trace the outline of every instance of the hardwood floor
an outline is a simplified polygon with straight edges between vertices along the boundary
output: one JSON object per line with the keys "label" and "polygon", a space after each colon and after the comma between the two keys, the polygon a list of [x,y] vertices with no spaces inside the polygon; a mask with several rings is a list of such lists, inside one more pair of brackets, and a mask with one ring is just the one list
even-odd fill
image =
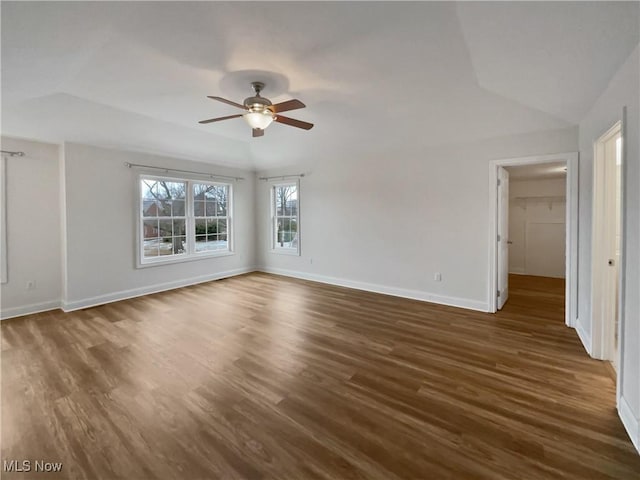
{"label": "hardwood floor", "polygon": [[[640,479],[640,460],[615,412],[615,387],[603,363],[588,358],[574,331],[563,325],[563,282],[527,277],[512,277],[510,299],[502,313],[492,315],[258,273],[237,277],[70,313],[50,312],[2,322],[2,461],[31,459],[32,472],[3,474],[2,478],[175,479],[491,479]],[[62,473],[35,474],[35,460],[64,463]]]}

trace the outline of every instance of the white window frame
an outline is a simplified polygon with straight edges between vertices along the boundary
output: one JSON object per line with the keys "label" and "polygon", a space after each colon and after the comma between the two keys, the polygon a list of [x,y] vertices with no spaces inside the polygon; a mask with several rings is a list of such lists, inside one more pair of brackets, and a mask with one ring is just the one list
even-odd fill
{"label": "white window frame", "polygon": [[[141,268],[200,260],[209,258],[235,255],[234,244],[235,230],[234,226],[233,205],[234,188],[231,183],[204,180],[166,175],[160,176],[152,174],[140,173],[136,178],[136,267]],[[158,181],[186,182],[185,209],[185,224],[186,250],[184,254],[153,257],[144,258],[144,236],[143,229],[144,223],[141,184],[143,179]],[[228,188],[227,207],[227,249],[197,252],[195,250],[195,219],[193,191],[193,184],[201,184],[219,186],[224,186]]]}
{"label": "white window frame", "polygon": [[[287,181],[275,182],[270,185],[269,193],[270,199],[270,240],[270,250],[272,253],[289,255],[300,256],[301,252],[301,227],[300,218],[301,206],[300,183],[298,179],[294,181]],[[297,195],[297,212],[296,216],[297,228],[297,245],[295,248],[278,246],[277,237],[276,199],[275,192],[277,187],[286,186],[291,186],[295,184]]]}

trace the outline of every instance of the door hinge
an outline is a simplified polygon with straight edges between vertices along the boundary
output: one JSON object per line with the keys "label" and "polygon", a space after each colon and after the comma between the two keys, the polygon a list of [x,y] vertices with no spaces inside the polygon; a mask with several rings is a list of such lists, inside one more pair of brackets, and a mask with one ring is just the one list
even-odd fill
{"label": "door hinge", "polygon": [[497,185],[500,186],[501,185],[501,181],[499,178],[497,181]]}
{"label": "door hinge", "polygon": [[498,289],[497,294],[498,299],[501,295],[501,293]]}
{"label": "door hinge", "polygon": [[500,242],[501,241],[501,237],[498,233],[497,237],[497,241]]}

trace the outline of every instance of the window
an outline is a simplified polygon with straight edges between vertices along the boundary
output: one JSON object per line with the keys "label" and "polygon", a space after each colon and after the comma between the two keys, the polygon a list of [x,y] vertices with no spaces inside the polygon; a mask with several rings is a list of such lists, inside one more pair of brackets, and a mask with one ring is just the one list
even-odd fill
{"label": "window", "polygon": [[231,185],[160,177],[141,176],[139,181],[141,206],[140,217],[139,265],[181,261],[215,255],[228,254],[232,251],[230,239],[231,221],[230,205]]}
{"label": "window", "polygon": [[228,216],[227,202],[229,189],[229,185],[195,184],[193,186],[195,229],[195,251],[199,252],[228,250],[228,240],[227,229],[229,217]]}
{"label": "window", "polygon": [[274,251],[279,253],[300,254],[299,209],[299,187],[298,183],[288,183],[286,184],[277,184],[272,187],[271,191],[272,201],[272,242]]}

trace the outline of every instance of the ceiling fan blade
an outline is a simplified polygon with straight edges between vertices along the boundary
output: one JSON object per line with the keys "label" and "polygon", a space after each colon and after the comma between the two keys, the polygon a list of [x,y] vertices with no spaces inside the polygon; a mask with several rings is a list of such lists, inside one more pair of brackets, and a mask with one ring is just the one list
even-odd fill
{"label": "ceiling fan blade", "polygon": [[261,129],[254,128],[253,131],[252,136],[255,137],[260,137],[264,135],[264,131],[265,130]]}
{"label": "ceiling fan blade", "polygon": [[219,121],[225,120],[242,117],[244,115],[240,114],[236,114],[236,115],[214,118],[201,121],[197,122],[201,124],[206,124]]}
{"label": "ceiling fan blade", "polygon": [[275,113],[283,112],[303,108],[307,106],[297,99],[293,99],[288,101],[282,102],[271,106],[271,110]]}
{"label": "ceiling fan blade", "polygon": [[208,98],[222,102],[227,104],[241,109],[246,110],[246,108],[242,105],[238,103],[225,99],[221,97],[213,96],[208,96]]}
{"label": "ceiling fan blade", "polygon": [[281,123],[299,128],[307,130],[310,130],[314,125],[310,123],[286,117],[280,115],[276,115],[274,119],[276,122]]}

